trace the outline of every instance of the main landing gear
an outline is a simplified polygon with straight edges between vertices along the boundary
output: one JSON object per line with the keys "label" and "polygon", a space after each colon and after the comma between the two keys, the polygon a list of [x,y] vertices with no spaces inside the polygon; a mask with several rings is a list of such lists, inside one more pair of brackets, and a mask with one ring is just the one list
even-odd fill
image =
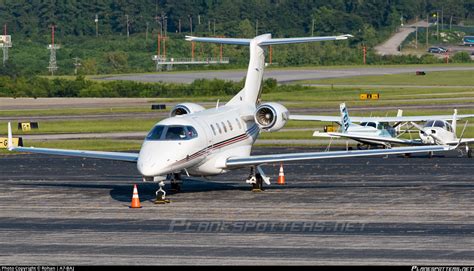
{"label": "main landing gear", "polygon": [[176,192],[180,192],[181,190],[182,182],[181,175],[182,174],[178,173],[167,174],[167,180],[171,181],[170,182],[171,190],[175,191]]}
{"label": "main landing gear", "polygon": [[248,180],[247,178],[246,183],[248,183],[252,185],[252,192],[262,192],[263,190],[263,182],[264,182],[268,185],[270,185],[270,178],[266,176],[260,166],[252,166],[250,170],[250,174]]}

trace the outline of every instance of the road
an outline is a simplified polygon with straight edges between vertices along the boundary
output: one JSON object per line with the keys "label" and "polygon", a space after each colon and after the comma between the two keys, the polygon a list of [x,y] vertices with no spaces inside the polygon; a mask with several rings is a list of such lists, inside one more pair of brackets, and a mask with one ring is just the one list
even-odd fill
{"label": "road", "polygon": [[423,27],[425,28],[429,25],[424,21],[419,21],[419,22],[401,27],[398,30],[398,32],[394,33],[389,39],[380,45],[379,45],[374,48],[377,54],[382,55],[401,55],[400,48],[400,46],[407,37],[412,33],[416,31],[416,27]]}
{"label": "road", "polygon": [[[319,69],[315,68],[309,69],[267,69],[264,74],[264,78],[274,78],[280,83],[287,83],[305,80],[314,80],[332,78],[352,77],[370,75],[384,75],[391,74],[412,73],[421,70],[428,72],[435,71],[449,71],[474,70],[474,67],[468,66],[454,66],[450,65],[444,66],[408,66],[402,67],[373,67],[341,68]],[[197,79],[219,79],[237,81],[241,81],[246,74],[246,70],[230,70],[228,71],[172,72],[165,72],[149,74],[141,74],[121,75],[101,77],[95,80],[113,81],[118,80],[148,82],[186,83],[191,83]]]}

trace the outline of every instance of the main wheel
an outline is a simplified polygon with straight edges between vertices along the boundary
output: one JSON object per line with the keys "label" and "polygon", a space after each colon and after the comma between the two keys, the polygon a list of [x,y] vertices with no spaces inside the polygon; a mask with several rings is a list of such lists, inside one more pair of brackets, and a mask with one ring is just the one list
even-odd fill
{"label": "main wheel", "polygon": [[181,191],[181,185],[179,183],[175,182],[171,182],[170,187],[171,185],[171,190],[174,190],[178,192]]}
{"label": "main wheel", "polygon": [[262,190],[263,192],[263,179],[261,175],[257,173],[255,176],[256,178],[256,183],[252,184],[253,191],[254,190]]}

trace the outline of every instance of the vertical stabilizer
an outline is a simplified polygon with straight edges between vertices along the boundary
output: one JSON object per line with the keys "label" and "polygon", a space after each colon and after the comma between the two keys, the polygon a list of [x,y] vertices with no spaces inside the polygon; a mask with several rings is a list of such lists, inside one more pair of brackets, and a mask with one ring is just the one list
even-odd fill
{"label": "vertical stabilizer", "polygon": [[197,42],[204,42],[224,44],[239,45],[250,46],[250,57],[249,64],[244,87],[239,93],[230,100],[227,104],[245,104],[255,106],[261,93],[261,87],[265,63],[265,53],[264,49],[268,46],[273,45],[292,44],[324,41],[345,40],[353,36],[348,34],[338,36],[316,37],[288,38],[272,39],[271,34],[264,34],[251,39],[227,38],[195,37],[191,36],[186,36],[186,41]]}
{"label": "vertical stabilizer", "polygon": [[347,131],[351,124],[350,118],[345,103],[341,103],[340,105],[341,123],[342,132],[344,133],[347,132]]}

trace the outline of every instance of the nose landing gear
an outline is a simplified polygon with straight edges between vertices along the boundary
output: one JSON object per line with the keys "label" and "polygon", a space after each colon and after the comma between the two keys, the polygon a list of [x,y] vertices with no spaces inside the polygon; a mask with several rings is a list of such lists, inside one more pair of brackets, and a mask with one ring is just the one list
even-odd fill
{"label": "nose landing gear", "polygon": [[166,192],[163,188],[165,185],[163,181],[160,181],[159,186],[159,190],[156,191],[156,197],[155,204],[161,204],[170,203],[170,200],[168,199],[166,199]]}

